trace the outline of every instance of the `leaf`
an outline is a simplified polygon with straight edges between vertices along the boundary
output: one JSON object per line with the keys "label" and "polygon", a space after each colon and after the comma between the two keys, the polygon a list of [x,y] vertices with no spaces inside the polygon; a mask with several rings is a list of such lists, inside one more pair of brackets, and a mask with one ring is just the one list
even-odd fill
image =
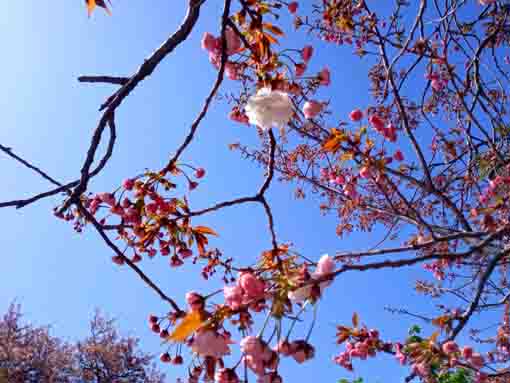
{"label": "leaf", "polygon": [[[87,8],[88,16],[90,17],[93,11],[95,10],[96,6],[98,6],[105,9],[106,12],[110,15],[111,15],[111,13],[105,2],[105,0],[85,0],[85,1]],[[111,5],[111,1],[109,0],[109,1]]]}
{"label": "leaf", "polygon": [[267,33],[264,33],[263,35],[263,39],[267,40],[268,44],[268,45],[273,44],[279,44],[277,39],[275,38],[271,35]]}
{"label": "leaf", "polygon": [[166,338],[170,341],[179,342],[183,342],[193,333],[201,327],[203,323],[201,314],[197,311],[192,311],[194,312],[189,313],[184,317],[171,334]]}
{"label": "leaf", "polygon": [[336,136],[332,136],[327,139],[327,140],[323,142],[322,147],[324,151],[333,153],[337,151],[340,147],[341,141]]}
{"label": "leaf", "polygon": [[284,32],[278,27],[270,23],[264,23],[262,24],[265,29],[278,36],[284,36]]}
{"label": "leaf", "polygon": [[440,334],[439,331],[437,331],[433,333],[429,339],[429,341],[435,343]]}
{"label": "leaf", "polygon": [[322,149],[327,152],[331,152],[333,153],[339,150],[340,148],[340,144],[346,140],[346,136],[344,132],[340,130],[334,128],[331,130],[331,134],[322,144]]}
{"label": "leaf", "polygon": [[210,235],[219,236],[215,231],[208,227],[204,226],[196,226],[193,230],[201,234],[206,234]]}
{"label": "leaf", "polygon": [[345,152],[340,156],[340,160],[343,161],[348,161],[353,159],[354,157],[354,153],[352,152]]}
{"label": "leaf", "polygon": [[355,312],[354,311],[352,318],[352,323],[354,327],[358,327],[359,323],[359,317],[357,313]]}

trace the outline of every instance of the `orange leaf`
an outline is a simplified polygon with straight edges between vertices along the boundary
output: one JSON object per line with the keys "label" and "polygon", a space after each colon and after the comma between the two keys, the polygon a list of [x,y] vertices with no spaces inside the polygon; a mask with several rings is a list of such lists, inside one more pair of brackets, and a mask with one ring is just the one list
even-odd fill
{"label": "orange leaf", "polygon": [[269,43],[274,44],[278,44],[278,42],[276,38],[275,38],[271,35],[267,33],[264,33],[263,36],[263,38],[267,40]]}
{"label": "orange leaf", "polygon": [[168,337],[167,339],[171,341],[178,342],[183,342],[193,333],[201,327],[203,323],[201,314],[197,311],[189,313],[183,318],[179,324],[174,330]]}
{"label": "orange leaf", "polygon": [[440,334],[437,330],[436,332],[433,333],[429,339],[430,342],[435,343],[437,339]]}
{"label": "orange leaf", "polygon": [[263,27],[267,30],[278,36],[284,36],[284,32],[278,27],[270,23],[263,23]]}
{"label": "orange leaf", "polygon": [[355,312],[354,311],[352,318],[352,323],[354,327],[358,327],[359,321],[359,317],[357,313]]}
{"label": "orange leaf", "polygon": [[327,152],[336,152],[340,147],[340,143],[341,143],[337,136],[332,136],[327,139],[327,140],[323,142],[322,147],[323,150]]}
{"label": "orange leaf", "polygon": [[206,234],[211,235],[218,236],[218,235],[215,231],[208,227],[204,226],[196,226],[194,229],[194,231],[202,234]]}
{"label": "orange leaf", "polygon": [[105,0],[85,0],[87,8],[88,16],[90,17],[93,11],[95,10],[96,6],[98,6],[105,9],[106,12],[110,15],[111,15],[111,13],[107,6],[105,2]]}

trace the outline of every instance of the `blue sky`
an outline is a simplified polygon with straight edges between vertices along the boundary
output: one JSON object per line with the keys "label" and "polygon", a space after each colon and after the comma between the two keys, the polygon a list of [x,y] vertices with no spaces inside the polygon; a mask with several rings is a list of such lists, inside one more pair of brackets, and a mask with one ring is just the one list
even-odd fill
{"label": "blue sky", "polygon": [[[177,27],[183,16],[187,1],[145,2],[115,2],[112,18],[99,11],[89,20],[81,1],[58,1],[46,2],[8,1],[0,14],[0,33],[4,50],[0,68],[3,77],[0,98],[0,142],[36,164],[61,181],[68,181],[77,178],[93,130],[99,116],[97,108],[115,88],[110,86],[78,84],[76,77],[83,74],[129,75]],[[59,198],[44,201],[19,211],[1,210],[2,276],[0,280],[0,310],[4,310],[12,299],[19,299],[29,319],[41,324],[51,323],[56,333],[69,339],[83,336],[95,306],[118,318],[121,328],[140,337],[144,348],[155,353],[160,353],[159,339],[148,330],[147,314],[165,312],[166,306],[126,268],[115,267],[110,260],[111,254],[91,228],[80,235],[74,232],[71,225],[53,218],[51,210]],[[118,139],[113,158],[105,170],[89,186],[94,192],[113,190],[123,179],[147,168],[159,168],[182,140],[202,105],[216,74],[200,47],[200,37],[206,31],[217,33],[217,24],[221,13],[220,2],[211,0],[205,5],[199,22],[190,39],[165,60],[153,76],[136,89],[117,113]],[[335,324],[349,323],[353,311],[357,311],[364,323],[377,325],[386,339],[394,339],[405,333],[412,322],[402,317],[397,318],[383,309],[386,304],[426,312],[435,303],[419,297],[412,291],[413,277],[423,273],[419,267],[401,279],[402,272],[347,274],[338,279],[326,293],[319,310],[320,321],[312,337],[318,353],[314,360],[296,369],[293,361],[284,361],[282,373],[288,382],[316,379],[329,383],[350,375],[329,361],[339,350],[334,343]],[[238,141],[257,143],[255,129],[237,125],[225,118],[229,107],[217,101],[200,128],[198,136],[184,156],[184,160],[207,169],[206,179],[189,197],[193,207],[205,207],[214,202],[249,194],[262,182],[263,170],[228,149],[228,144]],[[297,251],[316,260],[321,254],[368,247],[380,239],[382,233],[356,234],[342,240],[335,235],[335,217],[320,215],[317,200],[296,201],[291,186],[274,183],[267,195],[274,210],[277,234],[281,240],[293,242]],[[270,246],[265,217],[259,206],[246,205],[208,216],[198,221],[215,229],[221,235],[213,244],[246,264]],[[323,96],[330,98],[337,115],[345,119],[350,109],[368,104],[366,71],[369,64],[351,55],[350,48],[318,46],[310,70],[320,70],[325,63],[331,68],[333,84]],[[205,284],[191,266],[172,271],[163,257],[141,263],[142,268],[169,294],[182,303],[186,291],[193,289],[206,293],[215,287]],[[46,183],[5,156],[0,155],[1,202],[46,190]],[[367,378],[369,383],[402,381],[407,371],[385,357],[355,365],[356,374]],[[162,365],[171,381],[185,372]],[[307,38],[304,34],[292,33],[292,44],[304,44]]]}

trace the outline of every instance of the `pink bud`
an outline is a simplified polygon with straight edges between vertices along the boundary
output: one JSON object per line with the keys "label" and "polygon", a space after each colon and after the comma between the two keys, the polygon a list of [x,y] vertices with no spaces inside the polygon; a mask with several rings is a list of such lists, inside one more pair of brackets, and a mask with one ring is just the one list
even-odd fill
{"label": "pink bud", "polygon": [[206,172],[204,168],[200,168],[196,169],[195,173],[195,177],[200,179],[204,177]]}
{"label": "pink bud", "polygon": [[319,76],[320,84],[324,86],[329,86],[330,84],[330,72],[328,68],[324,68],[319,74]]}
{"label": "pink bud", "polygon": [[305,63],[299,63],[295,64],[295,73],[297,77],[299,77],[303,75],[306,70],[306,66],[307,67]]}
{"label": "pink bud", "polygon": [[395,160],[400,162],[404,160],[404,158],[403,154],[400,150],[396,150],[393,156],[393,157]]}
{"label": "pink bud", "polygon": [[385,128],[385,124],[384,122],[379,116],[375,115],[371,115],[369,118],[369,121],[370,123],[376,131],[381,132],[383,132]]}
{"label": "pink bud", "polygon": [[313,50],[314,50],[312,46],[308,45],[309,46],[305,46],[301,52],[302,59],[306,62],[308,62],[311,58],[313,54]]}
{"label": "pink bud", "polygon": [[363,112],[359,109],[354,109],[349,115],[350,119],[355,122],[360,121],[363,117]]}
{"label": "pink bud", "polygon": [[127,179],[123,181],[123,188],[127,190],[132,190],[133,186],[134,188],[135,181],[132,179]]}
{"label": "pink bud", "polygon": [[359,173],[360,177],[367,179],[371,177],[371,172],[369,167],[367,166],[365,166],[361,168]]}
{"label": "pink bud", "polygon": [[295,14],[297,11],[298,7],[298,3],[296,2],[292,2],[288,4],[288,9],[291,14]]}

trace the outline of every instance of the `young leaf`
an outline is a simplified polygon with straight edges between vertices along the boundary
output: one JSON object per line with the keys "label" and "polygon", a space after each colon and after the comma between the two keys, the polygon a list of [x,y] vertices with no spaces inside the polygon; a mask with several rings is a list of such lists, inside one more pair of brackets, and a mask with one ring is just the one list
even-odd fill
{"label": "young leaf", "polygon": [[203,322],[200,312],[195,311],[187,314],[181,321],[171,334],[166,338],[171,341],[178,342],[182,342],[202,326]]}
{"label": "young leaf", "polygon": [[194,229],[194,231],[202,234],[206,234],[211,235],[218,236],[218,235],[215,231],[208,227],[204,226],[196,226]]}
{"label": "young leaf", "polygon": [[[105,0],[85,0],[85,1],[87,8],[88,16],[90,17],[93,11],[95,10],[96,6],[98,6],[105,9],[106,12],[110,15],[111,15],[111,13],[105,2]],[[111,5],[111,1],[109,0],[109,1]]]}
{"label": "young leaf", "polygon": [[352,323],[354,327],[358,327],[359,323],[359,317],[357,313],[355,312],[354,311],[352,318]]}

